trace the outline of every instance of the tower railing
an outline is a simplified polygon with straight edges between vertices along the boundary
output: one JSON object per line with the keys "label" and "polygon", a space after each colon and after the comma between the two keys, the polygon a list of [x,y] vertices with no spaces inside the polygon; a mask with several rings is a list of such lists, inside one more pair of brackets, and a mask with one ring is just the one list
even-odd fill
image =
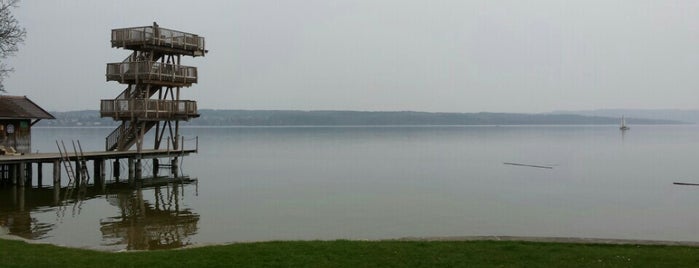
{"label": "tower railing", "polygon": [[117,81],[121,83],[128,83],[135,82],[136,80],[156,82],[165,82],[182,83],[188,86],[197,82],[198,75],[196,67],[186,66],[150,61],[129,61],[131,62],[107,63],[106,81]]}
{"label": "tower railing", "polygon": [[199,116],[196,101],[184,100],[167,100],[145,99],[110,99],[106,100],[101,100],[100,111],[102,117],[111,117],[117,120],[128,118],[138,118],[142,120],[152,120],[187,119]]}
{"label": "tower railing", "polygon": [[195,34],[188,33],[159,27],[149,26],[137,27],[115,29],[112,30],[111,42],[113,47],[124,47],[148,45],[166,47],[183,50],[191,52],[191,56],[202,56],[206,53],[205,48],[205,39]]}

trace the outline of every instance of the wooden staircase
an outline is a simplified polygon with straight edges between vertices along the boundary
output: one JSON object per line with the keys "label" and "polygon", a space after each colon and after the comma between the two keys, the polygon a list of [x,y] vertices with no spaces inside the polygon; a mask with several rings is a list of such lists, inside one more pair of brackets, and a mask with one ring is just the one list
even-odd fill
{"label": "wooden staircase", "polygon": [[105,146],[107,151],[117,150],[118,151],[122,151],[127,150],[135,144],[140,133],[146,133],[159,123],[158,121],[149,121],[137,122],[133,123],[130,121],[123,121],[122,124],[113,131],[107,136]]}

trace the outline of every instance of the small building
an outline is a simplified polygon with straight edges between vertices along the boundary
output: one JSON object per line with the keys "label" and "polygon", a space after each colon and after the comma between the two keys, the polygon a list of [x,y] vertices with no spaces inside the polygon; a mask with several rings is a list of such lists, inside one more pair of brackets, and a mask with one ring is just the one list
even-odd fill
{"label": "small building", "polygon": [[0,155],[5,154],[20,153],[22,154],[31,152],[31,127],[42,119],[55,119],[55,117],[24,96],[14,96],[0,95]]}

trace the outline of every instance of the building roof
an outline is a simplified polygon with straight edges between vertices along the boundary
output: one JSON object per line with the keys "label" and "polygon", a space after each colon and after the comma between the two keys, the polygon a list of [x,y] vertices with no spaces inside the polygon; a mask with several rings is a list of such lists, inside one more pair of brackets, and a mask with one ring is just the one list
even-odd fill
{"label": "building roof", "polygon": [[55,119],[55,117],[50,114],[46,111],[30,100],[25,96],[14,96],[0,95],[0,119]]}

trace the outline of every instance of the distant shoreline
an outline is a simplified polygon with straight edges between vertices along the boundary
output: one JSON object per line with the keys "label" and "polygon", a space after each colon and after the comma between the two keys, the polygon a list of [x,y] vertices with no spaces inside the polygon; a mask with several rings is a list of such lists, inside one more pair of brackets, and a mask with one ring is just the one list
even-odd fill
{"label": "distant shoreline", "polygon": [[[266,126],[371,126],[485,126],[550,125],[619,125],[619,118],[611,117],[569,114],[529,114],[507,113],[439,113],[404,111],[390,112],[344,111],[308,111],[286,110],[215,110],[203,109],[198,112],[202,115],[187,122],[183,122],[183,126],[249,126],[253,127]],[[36,127],[113,127],[121,123],[110,118],[100,118],[98,110],[85,110],[68,112],[51,112],[57,120],[41,120]],[[684,121],[627,117],[626,122],[630,125],[678,125],[693,124]]]}

